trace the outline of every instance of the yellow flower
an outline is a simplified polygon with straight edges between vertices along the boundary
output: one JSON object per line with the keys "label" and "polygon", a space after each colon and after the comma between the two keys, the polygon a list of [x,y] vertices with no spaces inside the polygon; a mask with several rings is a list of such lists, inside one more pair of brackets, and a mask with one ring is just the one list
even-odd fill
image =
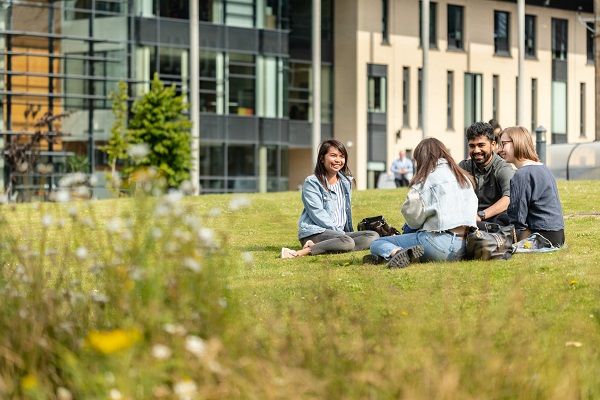
{"label": "yellow flower", "polygon": [[21,379],[21,386],[24,391],[30,391],[36,389],[38,385],[38,381],[36,376],[30,373],[25,376]]}
{"label": "yellow flower", "polygon": [[91,347],[104,354],[110,354],[130,347],[139,339],[140,335],[139,331],[132,329],[127,330],[119,329],[104,331],[97,331],[95,330],[88,333],[87,340]]}

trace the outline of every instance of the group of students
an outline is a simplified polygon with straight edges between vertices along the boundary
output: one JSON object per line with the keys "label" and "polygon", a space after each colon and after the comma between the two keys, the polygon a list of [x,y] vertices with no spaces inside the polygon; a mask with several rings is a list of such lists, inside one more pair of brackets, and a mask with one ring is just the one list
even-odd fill
{"label": "group of students", "polygon": [[342,143],[333,139],[322,142],[313,174],[305,179],[302,190],[303,210],[298,223],[298,236],[302,249],[281,248],[281,258],[289,258],[326,253],[370,249],[371,253],[364,262],[385,263],[390,267],[405,267],[415,261],[452,261],[461,259],[465,256],[467,232],[485,222],[514,225],[519,241],[535,233],[545,237],[555,248],[564,245],[564,221],[556,182],[549,169],[541,163],[535,149],[530,133],[523,127],[510,127],[495,133],[491,123],[478,122],[466,129],[470,158],[457,164],[444,144],[436,138],[424,138],[413,151],[415,170],[401,211],[406,222],[403,234],[383,237],[372,231],[353,231],[351,206],[352,176],[347,164],[348,152]]}

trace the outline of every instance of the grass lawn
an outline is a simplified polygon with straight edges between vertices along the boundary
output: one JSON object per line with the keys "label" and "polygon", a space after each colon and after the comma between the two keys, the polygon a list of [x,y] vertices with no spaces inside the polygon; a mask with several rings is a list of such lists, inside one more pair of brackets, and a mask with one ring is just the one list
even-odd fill
{"label": "grass lawn", "polygon": [[[159,238],[149,239],[140,232],[156,232],[151,211],[136,208],[131,199],[103,201],[77,205],[79,225],[68,222],[68,205],[21,205],[10,211],[4,206],[5,242],[4,271],[15,271],[15,253],[40,245],[62,249],[55,263],[39,257],[44,284],[24,286],[25,297],[0,307],[0,393],[10,397],[51,398],[62,386],[77,398],[106,398],[114,388],[125,398],[184,398],[177,383],[193,381],[196,385],[190,398],[465,398],[552,398],[561,399],[600,398],[600,234],[600,182],[560,182],[559,187],[565,215],[567,248],[548,254],[517,254],[507,261],[478,261],[416,264],[400,270],[361,264],[363,252],[280,260],[280,247],[298,248],[296,223],[302,207],[299,192],[247,195],[248,204],[233,195],[210,195],[182,200],[185,212],[162,222],[161,229],[186,243],[185,234],[176,232],[189,215],[201,217],[203,228],[213,228],[221,249],[199,251],[192,244],[172,249]],[[33,303],[38,291],[64,289],[76,275],[80,293],[106,293],[108,302],[88,301],[68,311],[35,307],[54,317],[40,327],[36,317],[20,318],[9,310]],[[391,225],[400,228],[404,222],[399,210],[407,189],[353,192],[354,226],[364,217],[383,214]],[[97,355],[90,347],[90,330],[111,331],[134,326],[139,338],[115,353]],[[159,329],[165,322],[176,320],[195,336],[203,338],[209,351],[197,359],[189,356],[190,349]],[[118,241],[103,233],[116,215],[128,215],[131,245],[120,251]],[[50,358],[21,336],[35,328],[48,343]],[[49,326],[75,319],[86,321],[76,325],[74,338],[54,332]],[[168,366],[149,355],[158,343],[166,343],[172,351]],[[117,272],[94,274],[95,258],[108,265],[119,254]],[[63,215],[68,224],[44,228],[40,222],[49,212],[57,222]],[[134,263],[146,278],[127,283]],[[199,255],[204,268],[197,278],[190,260]],[[216,300],[228,299],[223,312],[211,306]],[[6,272],[0,280],[0,289],[6,294],[9,280]],[[181,264],[189,265],[188,271],[166,276]],[[16,257],[27,268],[26,255]],[[119,275],[121,266],[129,275]],[[90,257],[82,257],[82,246]],[[59,264],[63,272],[52,270]]]}

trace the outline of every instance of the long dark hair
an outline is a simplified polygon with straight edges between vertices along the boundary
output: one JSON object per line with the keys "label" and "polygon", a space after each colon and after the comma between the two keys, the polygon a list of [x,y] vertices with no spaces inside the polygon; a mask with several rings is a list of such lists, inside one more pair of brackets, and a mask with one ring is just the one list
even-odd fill
{"label": "long dark hair", "polygon": [[331,147],[333,147],[339,151],[343,155],[345,160],[343,168],[340,171],[343,175],[347,177],[352,181],[352,173],[348,166],[348,153],[346,147],[340,141],[333,139],[322,142],[319,148],[316,164],[314,169],[314,173],[317,178],[324,188],[328,188],[326,176],[327,173],[323,163],[324,157],[328,152]]}
{"label": "long dark hair", "polygon": [[413,153],[413,158],[416,163],[416,171],[410,183],[411,186],[425,181],[430,173],[436,168],[437,162],[440,158],[445,159],[461,187],[466,188],[470,187],[470,182],[466,176],[466,172],[458,166],[448,151],[446,147],[442,142],[435,138],[426,138],[417,145]]}

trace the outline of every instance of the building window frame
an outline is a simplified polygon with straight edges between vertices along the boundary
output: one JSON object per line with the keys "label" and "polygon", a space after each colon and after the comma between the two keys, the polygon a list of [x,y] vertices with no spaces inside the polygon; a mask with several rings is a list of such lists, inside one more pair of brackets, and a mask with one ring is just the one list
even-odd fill
{"label": "building window frame", "polygon": [[381,19],[382,25],[382,44],[386,45],[390,44],[389,37],[389,0],[382,0],[382,21]]}
{"label": "building window frame", "polygon": [[586,22],[586,43],[587,65],[595,65],[595,28],[593,22]]}
{"label": "building window frame", "polygon": [[447,46],[448,50],[464,50],[464,6],[451,4],[447,4]]}
{"label": "building window frame", "polygon": [[447,73],[447,130],[454,131],[454,71],[449,70]]}
{"label": "building window frame", "polygon": [[500,97],[500,76],[496,74],[492,76],[492,118],[498,121],[499,119]]}
{"label": "building window frame", "polygon": [[403,127],[410,128],[410,67],[404,65],[403,69],[402,92],[402,107],[403,123]]}
{"label": "building window frame", "polygon": [[532,78],[531,81],[531,129],[533,133],[537,127],[537,120],[538,114],[537,110],[538,104],[538,82],[537,78]]}
{"label": "building window frame", "polygon": [[586,136],[586,82],[580,82],[580,137],[585,138]]}
{"label": "building window frame", "polygon": [[525,50],[525,57],[531,59],[537,59],[537,17],[534,15],[525,14],[525,45],[524,43]]}
{"label": "building window frame", "polygon": [[510,13],[507,11],[494,10],[494,54],[497,56],[511,56],[510,39]]}
{"label": "building window frame", "polygon": [[[429,17],[430,21],[429,32],[429,43],[430,49],[438,50],[437,29],[437,2],[430,1],[430,8]],[[422,47],[422,17],[421,19],[422,11],[422,0],[420,0],[419,3],[419,46]]]}
{"label": "building window frame", "polygon": [[551,45],[552,59],[566,61],[568,58],[568,19],[552,18],[551,27]]}

